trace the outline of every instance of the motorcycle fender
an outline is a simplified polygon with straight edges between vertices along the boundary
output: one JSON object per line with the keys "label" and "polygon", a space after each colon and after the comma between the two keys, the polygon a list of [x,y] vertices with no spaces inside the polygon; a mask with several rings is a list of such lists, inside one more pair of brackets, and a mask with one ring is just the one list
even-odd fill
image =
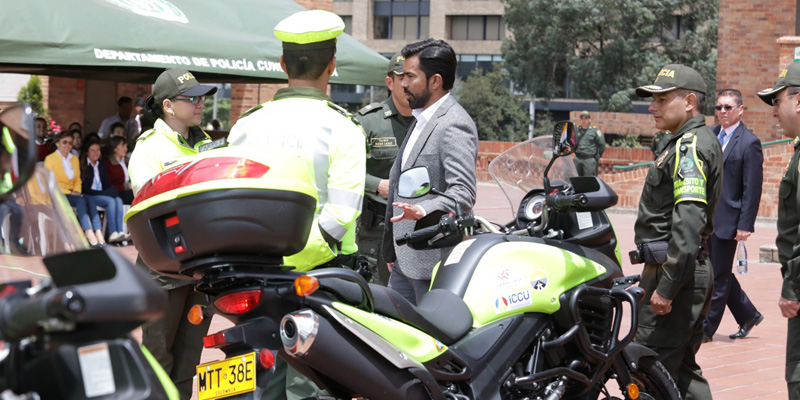
{"label": "motorcycle fender", "polygon": [[639,360],[643,357],[656,357],[658,354],[654,351],[642,345],[632,342],[623,349],[622,354],[627,366],[633,371],[638,370]]}

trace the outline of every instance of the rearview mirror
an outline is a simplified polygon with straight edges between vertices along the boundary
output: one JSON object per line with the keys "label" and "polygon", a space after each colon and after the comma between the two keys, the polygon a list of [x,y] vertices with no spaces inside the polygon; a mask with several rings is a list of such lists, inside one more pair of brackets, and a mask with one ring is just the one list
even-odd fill
{"label": "rearview mirror", "polygon": [[427,167],[422,166],[420,167],[416,167],[402,172],[399,178],[397,195],[400,197],[409,198],[418,198],[430,192],[431,188],[430,178]]}
{"label": "rearview mirror", "polygon": [[576,150],[576,139],[577,141],[575,124],[570,121],[562,121],[555,124],[553,134],[554,142],[553,151],[555,155],[564,156],[571,154]]}
{"label": "rearview mirror", "polygon": [[0,200],[4,200],[9,195],[24,185],[33,172],[37,159],[34,132],[34,119],[36,115],[28,104],[15,105],[0,112]]}

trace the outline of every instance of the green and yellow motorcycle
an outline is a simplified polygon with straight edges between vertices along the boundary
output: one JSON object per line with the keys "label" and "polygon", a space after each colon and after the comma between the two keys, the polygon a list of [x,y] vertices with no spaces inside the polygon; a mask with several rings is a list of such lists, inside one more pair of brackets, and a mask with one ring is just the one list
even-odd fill
{"label": "green and yellow motorcycle", "polygon": [[[510,187],[525,193],[513,202],[520,205],[513,221],[501,226],[461,212],[443,216],[437,224],[414,231],[398,241],[418,249],[455,246],[448,257],[435,267],[430,291],[415,306],[389,288],[367,283],[358,273],[345,269],[328,269],[299,273],[281,263],[283,257],[301,250],[308,237],[316,206],[315,192],[303,166],[289,155],[231,148],[209,151],[152,179],[139,194],[126,220],[142,257],[152,269],[171,276],[197,280],[195,288],[213,298],[209,309],[195,308],[189,317],[197,321],[217,313],[233,322],[234,327],[206,336],[205,347],[222,349],[227,358],[197,367],[199,399],[235,398],[260,399],[273,375],[276,354],[338,400],[360,397],[376,400],[434,399],[438,400],[609,399],[680,399],[677,387],[651,350],[633,343],[638,303],[645,293],[634,285],[638,277],[623,277],[614,231],[603,210],[615,204],[618,196],[599,178],[575,177],[572,161],[564,157],[575,149],[575,128],[572,122],[557,123],[553,137],[530,139],[494,159],[489,169],[511,200]],[[427,170],[420,168],[403,171],[397,193],[404,197],[443,196],[429,181]]]}

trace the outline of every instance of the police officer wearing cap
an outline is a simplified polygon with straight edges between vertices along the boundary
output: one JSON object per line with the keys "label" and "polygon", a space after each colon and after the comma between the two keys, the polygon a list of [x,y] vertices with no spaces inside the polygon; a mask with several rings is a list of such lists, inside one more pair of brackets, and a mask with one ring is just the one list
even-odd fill
{"label": "police officer wearing cap", "polygon": [[389,272],[384,259],[381,245],[385,223],[386,204],[389,184],[389,174],[399,149],[414,118],[401,85],[403,72],[404,58],[400,52],[391,57],[385,82],[390,94],[386,101],[373,103],[359,110],[356,118],[360,123],[366,135],[368,150],[366,165],[365,199],[358,228],[358,242],[359,254],[365,256],[378,273],[372,279],[384,285],[388,284]]}
{"label": "police officer wearing cap", "polygon": [[644,263],[640,286],[645,290],[646,296],[639,306],[638,327],[635,340],[657,352],[658,358],[675,380],[684,399],[711,399],[710,389],[695,358],[703,338],[703,325],[710,305],[713,286],[713,272],[708,258],[707,240],[713,230],[713,217],[721,189],[723,158],[721,145],[713,133],[706,125],[702,110],[705,99],[706,85],[699,73],[686,65],[672,64],[661,69],[653,84],[637,88],[636,93],[641,97],[654,97],[648,110],[653,114],[657,129],[675,132],[674,137],[648,171],[639,203],[638,215],[634,228],[637,249],[630,253],[632,263]]}
{"label": "police officer wearing cap", "polygon": [[[191,72],[179,67],[162,72],[155,82],[153,94],[146,99],[147,110],[157,117],[153,128],[139,135],[128,168],[134,194],[151,178],[178,162],[182,158],[196,154],[200,151],[200,146],[211,142],[211,138],[200,128],[204,97],[212,95],[218,90],[215,86],[200,84]],[[182,398],[190,398],[192,394],[193,380],[203,347],[202,340],[207,333],[211,321],[195,325],[190,324],[185,317],[192,306],[196,304],[207,305],[206,297],[194,291],[190,281],[173,279],[158,274],[143,265],[140,258],[136,263],[146,269],[168,293],[168,304],[164,317],[142,328],[142,343],[156,358],[176,385]]]}
{"label": "police officer wearing cap", "polygon": [[783,280],[780,297],[778,303],[782,316],[788,319],[785,377],[788,388],[788,399],[793,400],[800,400],[800,319],[797,314],[800,309],[800,233],[797,229],[800,225],[800,168],[800,140],[798,136],[800,130],[800,62],[795,62],[781,72],[774,87],[759,91],[758,95],[764,102],[773,107],[773,113],[783,130],[785,136],[794,139],[794,152],[780,182],[777,226],[778,234],[776,241]]}
{"label": "police officer wearing cap", "polygon": [[[348,262],[357,251],[355,225],[363,203],[366,156],[365,138],[362,129],[346,110],[334,104],[325,91],[335,67],[336,38],[344,31],[344,23],[338,15],[325,11],[313,10],[296,13],[278,23],[274,30],[275,36],[283,42],[283,54],[279,62],[288,76],[288,87],[277,91],[273,100],[255,107],[243,115],[232,128],[228,139],[231,145],[277,149],[296,155],[305,161],[318,191],[318,202],[313,225],[305,248],[295,255],[284,258],[284,264],[302,271],[323,267],[340,267]],[[267,389],[267,399],[283,398],[300,399],[318,394],[316,386],[309,380],[279,361]]]}
{"label": "police officer wearing cap", "polygon": [[575,154],[574,163],[579,176],[597,176],[598,162],[604,151],[606,146],[603,134],[600,129],[591,124],[591,114],[587,111],[580,112],[580,125],[577,129],[577,147]]}

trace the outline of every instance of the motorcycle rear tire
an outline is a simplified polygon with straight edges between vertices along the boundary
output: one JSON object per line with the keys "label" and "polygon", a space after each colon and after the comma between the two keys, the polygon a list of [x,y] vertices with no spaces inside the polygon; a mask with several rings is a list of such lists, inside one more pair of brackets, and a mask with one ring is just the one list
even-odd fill
{"label": "motorcycle rear tire", "polygon": [[[639,399],[644,400],[680,400],[681,398],[677,385],[663,365],[659,361],[652,357],[644,357],[639,360],[639,367],[637,371],[631,373],[634,383],[636,383],[640,392]],[[590,399],[605,399],[599,389],[594,393],[586,398]],[[617,397],[611,397],[608,399],[614,399]]]}

